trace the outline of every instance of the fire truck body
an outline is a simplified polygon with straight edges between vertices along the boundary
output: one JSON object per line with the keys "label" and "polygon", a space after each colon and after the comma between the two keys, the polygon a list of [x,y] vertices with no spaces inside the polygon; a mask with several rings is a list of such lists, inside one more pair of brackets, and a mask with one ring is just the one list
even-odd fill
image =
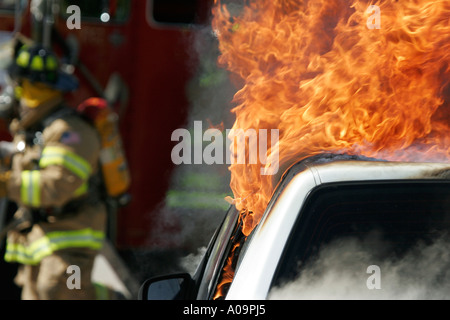
{"label": "fire truck body", "polygon": [[[166,194],[173,165],[170,157],[172,132],[185,124],[189,103],[186,93],[186,86],[195,70],[195,57],[190,54],[190,39],[195,21],[200,16],[207,18],[207,1],[143,1],[98,0],[94,1],[47,1],[58,4],[59,11],[54,15],[53,28],[57,31],[53,34],[52,43],[55,51],[63,56],[68,48],[71,60],[76,61],[75,73],[80,82],[79,90],[68,95],[69,104],[75,106],[88,97],[102,96],[110,100],[119,115],[121,132],[132,181],[130,189],[131,201],[126,207],[120,208],[116,217],[112,217],[112,237],[118,247],[129,248],[161,246],[157,239],[148,240],[158,218],[155,210]],[[34,1],[16,1],[0,0],[0,31],[11,32],[15,30],[28,37],[32,38],[36,28],[34,19],[30,11]],[[81,16],[79,28],[70,28],[71,11],[66,8],[75,4],[80,10]],[[55,37],[62,39],[58,45]],[[18,15],[18,3],[22,4]]]}

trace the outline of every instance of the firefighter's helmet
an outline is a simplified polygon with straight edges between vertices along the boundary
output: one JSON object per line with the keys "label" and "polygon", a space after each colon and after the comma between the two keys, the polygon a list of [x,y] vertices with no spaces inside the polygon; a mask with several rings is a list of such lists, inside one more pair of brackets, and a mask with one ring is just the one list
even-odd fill
{"label": "firefighter's helmet", "polygon": [[13,62],[9,68],[9,72],[12,78],[19,80],[26,79],[32,82],[36,82],[45,84],[53,89],[66,92],[75,90],[78,86],[78,81],[74,76],[63,71],[60,68],[57,56],[50,50],[39,45],[31,46],[23,45],[18,51]]}

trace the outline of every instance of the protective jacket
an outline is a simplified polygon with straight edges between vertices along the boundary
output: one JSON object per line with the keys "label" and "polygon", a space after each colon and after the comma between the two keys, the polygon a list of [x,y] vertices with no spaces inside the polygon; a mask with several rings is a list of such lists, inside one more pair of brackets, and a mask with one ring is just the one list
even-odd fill
{"label": "protective jacket", "polygon": [[[16,202],[19,208],[30,210],[36,220],[28,232],[17,230],[8,233],[6,248],[5,261],[16,262],[27,265],[38,265],[41,260],[57,251],[75,248],[95,251],[101,248],[104,237],[106,221],[106,208],[99,198],[94,178],[97,174],[100,149],[100,143],[98,135],[94,128],[68,108],[60,107],[57,111],[46,117],[36,125],[24,131],[20,129],[15,135],[13,141],[20,152],[13,156],[10,178],[7,185],[7,195],[12,201]],[[23,210],[17,210],[16,215],[21,215]]]}

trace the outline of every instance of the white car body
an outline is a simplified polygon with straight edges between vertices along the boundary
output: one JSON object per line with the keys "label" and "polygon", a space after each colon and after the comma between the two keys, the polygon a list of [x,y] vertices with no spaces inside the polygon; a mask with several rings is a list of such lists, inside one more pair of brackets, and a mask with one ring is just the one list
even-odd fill
{"label": "white car body", "polygon": [[338,161],[329,163],[305,165],[305,169],[294,176],[284,188],[273,205],[268,207],[260,223],[256,228],[245,253],[242,257],[234,278],[225,299],[233,300],[252,299],[267,299],[271,283],[281,255],[295,221],[305,200],[313,188],[325,183],[349,181],[392,180],[425,179],[432,179],[439,178],[435,173],[450,170],[450,164],[440,163],[412,163],[373,161]]}

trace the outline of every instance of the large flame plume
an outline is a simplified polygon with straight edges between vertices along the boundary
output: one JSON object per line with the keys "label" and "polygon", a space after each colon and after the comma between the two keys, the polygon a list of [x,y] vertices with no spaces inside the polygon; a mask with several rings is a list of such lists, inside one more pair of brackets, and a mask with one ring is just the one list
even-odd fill
{"label": "large flame plume", "polygon": [[[381,1],[305,0],[249,0],[240,2],[217,0],[213,12],[213,28],[217,35],[221,52],[219,62],[241,81],[241,87],[234,97],[236,120],[233,129],[279,129],[278,147],[280,170],[307,156],[323,152],[349,153],[395,161],[433,161],[448,162],[450,153],[449,63],[450,53],[450,2],[446,0]],[[258,222],[273,192],[275,178],[260,174],[260,164],[232,164],[231,169],[231,185],[237,209],[247,212],[243,231],[247,236]],[[373,4],[379,8],[380,28],[368,28],[372,13],[368,8]],[[270,147],[267,153],[270,159]]]}

